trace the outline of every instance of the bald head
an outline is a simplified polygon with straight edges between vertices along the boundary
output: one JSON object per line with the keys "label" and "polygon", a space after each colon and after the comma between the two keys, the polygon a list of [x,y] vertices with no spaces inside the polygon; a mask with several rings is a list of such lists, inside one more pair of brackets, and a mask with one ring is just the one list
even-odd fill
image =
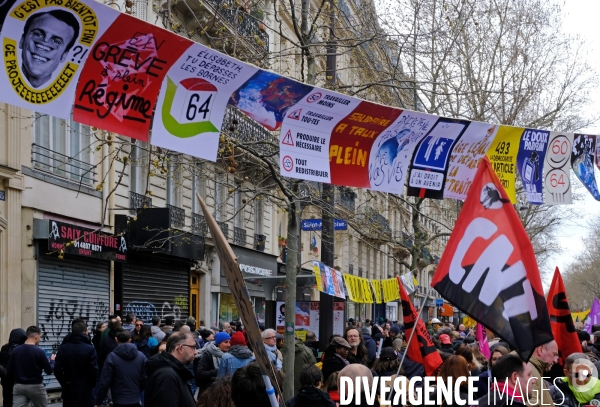
{"label": "bald head", "polygon": [[363,383],[363,377],[367,378],[369,388],[372,388],[373,382],[373,376],[371,370],[365,366],[360,364],[350,364],[345,367],[339,372],[338,379],[338,389],[341,389],[341,385],[340,385],[342,377],[349,377],[352,383],[356,383],[356,378],[360,378],[361,386]]}

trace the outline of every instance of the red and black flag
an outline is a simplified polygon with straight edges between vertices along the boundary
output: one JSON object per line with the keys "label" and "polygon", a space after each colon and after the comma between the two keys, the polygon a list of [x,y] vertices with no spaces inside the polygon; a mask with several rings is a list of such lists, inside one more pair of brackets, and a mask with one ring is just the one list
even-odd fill
{"label": "red and black flag", "polygon": [[547,305],[549,312],[552,331],[554,338],[557,343],[559,352],[559,362],[563,367],[566,357],[573,353],[582,353],[582,348],[573,321],[563,280],[558,268],[556,267],[552,282],[547,299]]}
{"label": "red and black flag", "polygon": [[431,284],[445,299],[490,329],[517,350],[523,360],[529,360],[534,348],[553,339],[551,328],[540,276],[533,248],[521,222],[500,181],[494,172],[488,159],[484,157],[479,167]]}
{"label": "red and black flag", "polygon": [[443,361],[432,340],[422,319],[418,318],[418,315],[412,304],[408,295],[405,290],[400,277],[397,277],[402,305],[403,317],[406,338],[410,338],[412,330],[415,329],[415,322],[417,321],[415,333],[407,349],[408,357],[413,361],[420,363],[424,366],[425,370],[427,376],[432,376],[441,365]]}

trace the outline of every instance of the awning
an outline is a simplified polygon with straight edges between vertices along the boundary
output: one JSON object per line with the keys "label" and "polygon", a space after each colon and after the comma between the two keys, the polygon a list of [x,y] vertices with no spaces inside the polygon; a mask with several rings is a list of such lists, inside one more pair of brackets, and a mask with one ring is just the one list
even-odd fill
{"label": "awning", "polygon": [[452,305],[448,304],[443,304],[440,308],[441,311],[439,316],[446,317],[453,317],[454,313],[454,310]]}

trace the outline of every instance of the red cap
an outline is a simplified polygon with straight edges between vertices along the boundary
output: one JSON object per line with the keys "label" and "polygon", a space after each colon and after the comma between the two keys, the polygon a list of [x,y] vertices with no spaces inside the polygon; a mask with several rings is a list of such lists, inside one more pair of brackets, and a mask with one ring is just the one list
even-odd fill
{"label": "red cap", "polygon": [[231,337],[230,343],[232,345],[230,346],[239,345],[247,346],[246,340],[244,335],[240,330],[239,332],[235,332]]}
{"label": "red cap", "polygon": [[[439,338],[442,344],[450,344],[452,343],[450,338],[449,335],[445,334],[441,334]],[[232,339],[232,346],[233,344],[233,337]]]}

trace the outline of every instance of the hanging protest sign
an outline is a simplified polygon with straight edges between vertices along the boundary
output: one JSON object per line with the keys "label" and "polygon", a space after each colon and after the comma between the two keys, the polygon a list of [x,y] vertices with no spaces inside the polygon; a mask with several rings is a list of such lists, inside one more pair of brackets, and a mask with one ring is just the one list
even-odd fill
{"label": "hanging protest sign", "polygon": [[444,298],[507,341],[524,360],[528,360],[536,346],[549,342],[553,338],[541,280],[533,248],[517,214],[488,159],[484,158],[481,163],[434,276],[431,285]]}
{"label": "hanging protest sign", "polygon": [[526,129],[521,137],[519,151],[517,157],[517,164],[527,201],[532,204],[543,204],[543,170],[550,133],[549,131],[530,129]]}
{"label": "hanging protest sign", "polygon": [[382,302],[381,285],[381,280],[369,280],[372,289],[375,296],[375,302],[379,304],[383,303]]}
{"label": "hanging protest sign", "polygon": [[504,189],[512,203],[516,203],[516,189],[515,185],[516,179],[516,174],[517,158],[521,136],[524,130],[523,128],[519,128],[501,125],[496,135],[487,152],[487,155],[494,171],[500,180]]}
{"label": "hanging protest sign", "polygon": [[451,151],[454,145],[466,128],[470,122],[443,118],[440,118],[427,135],[420,143],[416,149],[412,162],[409,178],[409,184],[407,190],[407,196],[415,196],[439,199],[443,199],[443,189]]}
{"label": "hanging protest sign", "polygon": [[172,65],[189,45],[189,41],[184,38],[126,14],[120,14],[114,24],[119,29],[111,29],[104,33],[91,50],[90,55],[82,71],[76,91],[73,115],[75,121],[97,127],[143,141],[148,141],[148,134],[161,85],[166,74]]}
{"label": "hanging protest sign", "polygon": [[[85,62],[90,56],[92,48],[121,13],[98,2],[83,3],[79,1],[56,2],[52,1],[16,1],[5,17],[0,38],[3,48],[4,68],[0,74],[0,100],[18,106],[58,117],[64,119],[70,119],[77,82]],[[4,1],[1,8],[6,10]]]}
{"label": "hanging protest sign", "polygon": [[570,179],[571,158],[571,154],[573,142],[573,133],[550,132],[550,137],[548,145],[544,167],[544,204],[548,205],[563,204],[572,204],[572,191]]}
{"label": "hanging protest sign", "polygon": [[573,171],[577,177],[596,200],[600,200],[600,193],[598,189],[594,171],[595,167],[596,147],[596,136],[592,135],[575,134],[574,137],[571,161]]}
{"label": "hanging protest sign", "polygon": [[153,123],[151,144],[212,161],[216,160],[221,127],[231,95],[255,73],[258,69],[199,44],[192,44],[178,59],[169,70],[162,84]]}

